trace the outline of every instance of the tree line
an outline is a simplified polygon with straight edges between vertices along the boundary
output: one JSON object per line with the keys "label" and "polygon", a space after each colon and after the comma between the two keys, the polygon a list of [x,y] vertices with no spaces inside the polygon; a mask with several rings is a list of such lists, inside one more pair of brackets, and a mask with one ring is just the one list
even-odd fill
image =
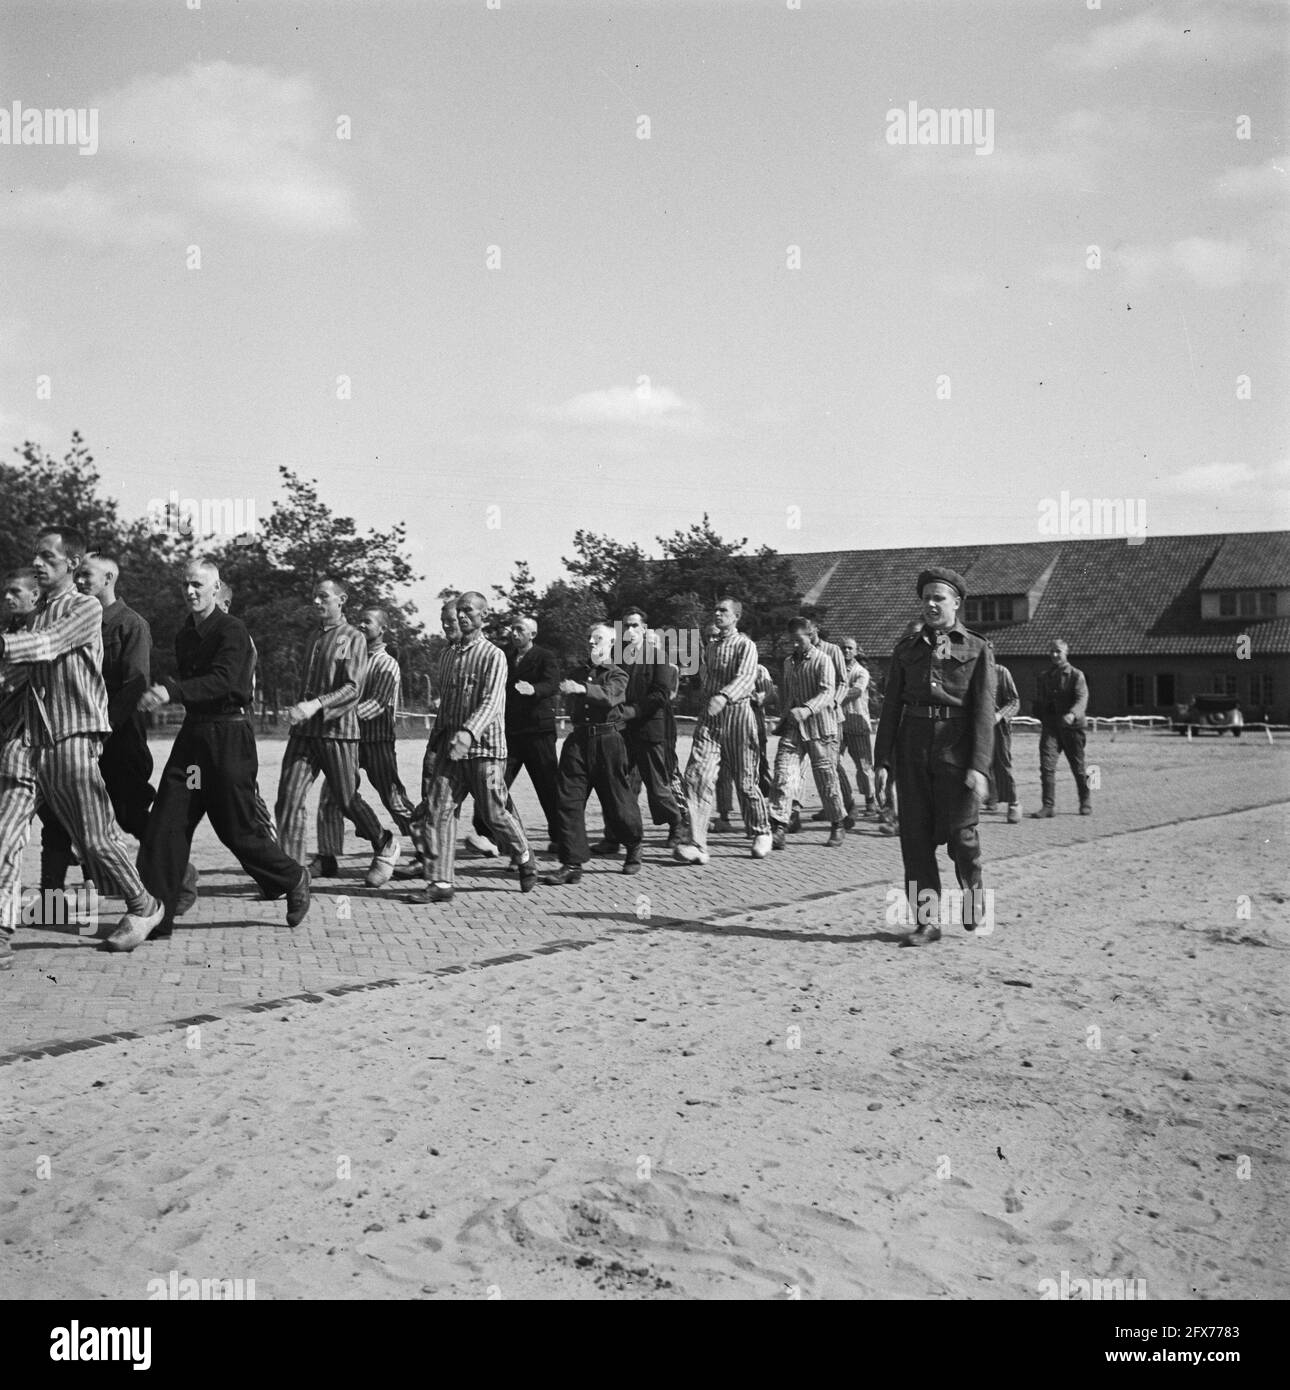
{"label": "tree line", "polygon": [[[232,612],[245,622],[259,650],[258,683],[266,705],[280,709],[300,697],[306,639],[316,619],[311,594],[321,577],[335,576],[349,587],[348,613],[379,605],[390,615],[389,644],[401,664],[405,705],[422,708],[427,683],[444,645],[437,619],[429,631],[405,593],[421,579],[408,560],[406,526],[361,532],[352,518],[337,515],[321,500],[316,483],[279,466],[282,494],[254,533],[218,541],[184,533],[177,518],[160,527],[155,516],[124,519],[116,501],[104,495],[92,454],[79,433],[73,433],[70,448],[60,460],[31,440],[14,449],[16,462],[0,462],[0,564],[6,572],[30,563],[40,526],[73,525],[86,535],[90,549],[116,557],[122,569],[118,593],[153,629],[153,678],[174,673],[174,638],[187,613],[180,584],[181,566],[196,553],[211,555],[234,590]],[[744,603],[742,627],[758,640],[764,660],[773,661],[787,649],[782,634],[789,618],[802,610],[822,621],[824,609],[803,609],[791,560],[765,545],[749,553],[746,540],[725,540],[714,531],[706,512],[700,522],[658,539],[662,558],[652,558],[639,547],[579,528],[573,536],[574,555],[562,559],[567,574],[539,590],[527,561],[517,559],[508,585],[495,585],[489,636],[501,641],[513,616],[532,616],[539,625],[539,642],[570,667],[585,658],[588,624],[618,618],[629,604],[643,608],[652,627],[706,628],[716,599],[732,593]]]}

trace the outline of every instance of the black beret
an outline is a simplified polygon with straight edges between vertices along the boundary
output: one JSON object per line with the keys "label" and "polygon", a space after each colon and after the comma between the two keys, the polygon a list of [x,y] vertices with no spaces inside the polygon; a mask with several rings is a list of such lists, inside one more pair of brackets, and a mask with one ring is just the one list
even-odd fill
{"label": "black beret", "polygon": [[962,576],[952,569],[941,567],[933,567],[920,572],[917,583],[917,593],[921,599],[925,585],[932,582],[943,582],[956,590],[961,600],[965,600],[967,595],[966,583]]}

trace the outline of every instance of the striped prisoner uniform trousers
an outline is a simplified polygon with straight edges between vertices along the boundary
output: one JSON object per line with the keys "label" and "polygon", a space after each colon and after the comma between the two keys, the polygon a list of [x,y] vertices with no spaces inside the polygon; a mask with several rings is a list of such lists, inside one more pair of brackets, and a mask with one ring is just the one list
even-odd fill
{"label": "striped prisoner uniform trousers", "polygon": [[[809,758],[828,820],[837,825],[846,815],[838,781],[838,726],[835,699],[834,671],[826,655],[817,648],[802,654],[794,653],[785,660],[781,696],[785,722],[777,750],[770,814],[773,824],[782,827],[788,823],[800,784],[803,760]],[[804,719],[791,718],[789,711],[801,707],[811,711]]]}
{"label": "striped prisoner uniform trousers", "polygon": [[[847,687],[850,692],[859,692],[860,699],[842,709],[842,751],[850,754],[857,768],[857,783],[868,804],[873,801],[875,784],[873,760],[872,727],[868,712],[868,690],[871,673],[857,660],[850,665],[847,675]],[[838,768],[842,769],[840,752]]]}
{"label": "striped prisoner uniform trousers", "polygon": [[[704,849],[720,770],[726,765],[731,768],[745,823],[754,835],[770,834],[768,804],[758,782],[759,752],[757,724],[750,698],[756,685],[757,647],[747,635],[735,632],[708,645],[699,717],[684,781],[692,843]],[[707,714],[707,705],[719,692],[727,696],[727,704],[715,717]]]}
{"label": "striped prisoner uniform trousers", "polygon": [[[458,813],[465,796],[470,793],[500,850],[521,863],[531,856],[522,822],[509,796],[505,780],[507,749],[504,725],[505,697],[508,669],[505,655],[479,632],[448,647],[440,663],[440,701],[435,730],[424,755],[422,781],[422,803],[414,829],[414,840],[426,863],[429,881],[453,884]],[[455,761],[448,757],[454,737],[461,730],[473,735],[467,757]]]}
{"label": "striped prisoner uniform trousers", "polygon": [[[359,727],[358,770],[364,772],[402,835],[410,838],[413,809],[399,775],[395,737],[395,721],[401,677],[397,662],[381,642],[369,648],[368,668],[357,712]],[[343,813],[329,783],[323,786],[317,814],[318,853],[326,857],[338,857],[343,853],[344,835]],[[356,806],[369,810],[360,795],[355,795]]]}
{"label": "striped prisoner uniform trousers", "polygon": [[321,772],[346,816],[352,820],[359,834],[379,849],[386,835],[372,811],[358,799],[358,721],[356,712],[368,662],[366,642],[361,633],[342,621],[312,634],[307,653],[302,702],[317,700],[322,708],[290,733],[282,764],[275,810],[279,842],[288,856],[301,863],[307,862],[306,799],[314,781]]}
{"label": "striped prisoner uniform trousers", "polygon": [[[152,900],[139,875],[133,856],[116,821],[98,763],[110,728],[106,690],[102,676],[102,607],[97,600],[70,588],[54,596],[43,595],[25,630],[4,636],[4,662],[14,683],[13,667],[26,667],[21,732],[6,747],[7,772],[0,793],[0,866],[19,871],[32,820],[40,807],[48,805],[83,854],[84,872],[98,884],[115,886],[132,912],[144,912]],[[0,884],[0,893],[8,903],[0,927],[13,931],[12,908],[20,895],[13,881]]]}
{"label": "striped prisoner uniform trousers", "polygon": [[[759,752],[758,786],[768,799],[771,794],[773,783],[772,770],[767,756],[768,742],[766,711],[766,700],[776,689],[766,666],[758,664],[754,692],[762,697],[760,702],[753,700],[752,707],[758,730]],[[718,778],[716,797],[717,816],[728,822],[732,817],[735,794],[733,774],[730,768],[723,765]]]}

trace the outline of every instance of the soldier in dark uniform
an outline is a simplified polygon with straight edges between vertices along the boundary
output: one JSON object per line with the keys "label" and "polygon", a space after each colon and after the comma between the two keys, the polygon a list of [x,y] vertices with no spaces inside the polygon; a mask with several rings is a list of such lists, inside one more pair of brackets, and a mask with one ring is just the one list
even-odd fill
{"label": "soldier in dark uniform", "polygon": [[589,633],[589,663],[579,678],[561,681],[571,728],[561,751],[558,773],[560,870],[544,876],[540,882],[552,886],[577,883],[591,854],[586,831],[586,804],[592,788],[597,792],[605,815],[607,833],[626,847],[625,875],[640,872],[643,831],[638,802],[628,779],[627,747],[622,734],[624,700],[628,683],[627,672],[612,663],[613,630],[604,624],[594,624]]}
{"label": "soldier in dark uniform", "polygon": [[1069,663],[1067,642],[1059,637],[1050,644],[1050,668],[1039,675],[1033,713],[1041,721],[1040,760],[1042,807],[1032,815],[1036,818],[1050,818],[1055,815],[1055,783],[1059,754],[1064,754],[1074,775],[1079,798],[1079,815],[1092,815],[1092,806],[1085,766],[1086,712],[1089,695],[1085,675]]}
{"label": "soldier in dark uniform", "polygon": [[986,638],[965,628],[957,617],[966,595],[966,582],[953,570],[934,567],[919,574],[917,588],[923,607],[923,627],[896,644],[890,665],[874,754],[879,802],[894,769],[900,809],[900,838],[907,890],[918,927],[904,944],[919,946],[938,940],[941,934],[919,895],[931,890],[939,906],[941,886],[936,850],[946,843],[964,896],[964,925],[971,929],[979,912],[977,896],[982,884],[978,825],[979,802],[985,795],[993,748],[996,679],[992,646]]}

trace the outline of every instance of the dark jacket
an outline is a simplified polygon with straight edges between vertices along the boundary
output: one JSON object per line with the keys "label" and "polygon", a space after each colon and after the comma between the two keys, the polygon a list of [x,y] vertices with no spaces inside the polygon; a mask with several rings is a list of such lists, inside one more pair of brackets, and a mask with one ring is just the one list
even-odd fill
{"label": "dark jacket", "polygon": [[1082,728],[1086,726],[1085,716],[1089,695],[1086,679],[1081,671],[1068,664],[1065,668],[1053,666],[1041,672],[1036,681],[1036,695],[1033,706],[1033,715],[1047,725],[1064,725],[1063,716],[1068,713],[1074,714],[1073,727]]}
{"label": "dark jacket", "polygon": [[907,706],[948,706],[956,717],[944,739],[938,732],[936,758],[948,765],[989,774],[993,754],[995,701],[997,681],[992,645],[986,638],[957,623],[944,634],[944,656],[937,655],[938,634],[924,628],[897,643],[890,662],[875,747],[875,767],[891,767],[895,761],[899,731],[916,716],[904,714]]}
{"label": "dark jacket", "polygon": [[621,729],[623,722],[623,707],[628,679],[627,672],[618,666],[598,667],[587,665],[573,675],[572,679],[586,686],[586,693],[565,696],[566,712],[574,728],[588,724],[611,724]]}
{"label": "dark jacket", "polygon": [[647,744],[660,744],[676,741],[676,728],[672,702],[678,686],[678,669],[670,663],[655,661],[639,661],[624,664],[628,679],[623,712],[626,723],[625,734],[631,741]]}
{"label": "dark jacket", "polygon": [[[547,649],[535,645],[519,658],[512,652],[508,652],[508,678],[506,695],[505,728],[508,735],[514,734],[554,732],[556,726],[554,706],[561,676],[557,657]],[[528,681],[534,686],[534,694],[530,696],[520,695],[513,687],[517,681]]]}
{"label": "dark jacket", "polygon": [[250,707],[255,657],[249,634],[241,621],[215,608],[199,625],[191,613],[176,635],[175,646],[178,675],[163,682],[172,700],[184,704],[187,718],[238,711]]}
{"label": "dark jacket", "polygon": [[151,635],[149,624],[120,599],[104,609],[102,634],[104,646],[102,672],[109,702],[109,720],[115,732],[128,722],[140,729],[144,728],[144,717],[137,709],[138,702],[150,685]]}

